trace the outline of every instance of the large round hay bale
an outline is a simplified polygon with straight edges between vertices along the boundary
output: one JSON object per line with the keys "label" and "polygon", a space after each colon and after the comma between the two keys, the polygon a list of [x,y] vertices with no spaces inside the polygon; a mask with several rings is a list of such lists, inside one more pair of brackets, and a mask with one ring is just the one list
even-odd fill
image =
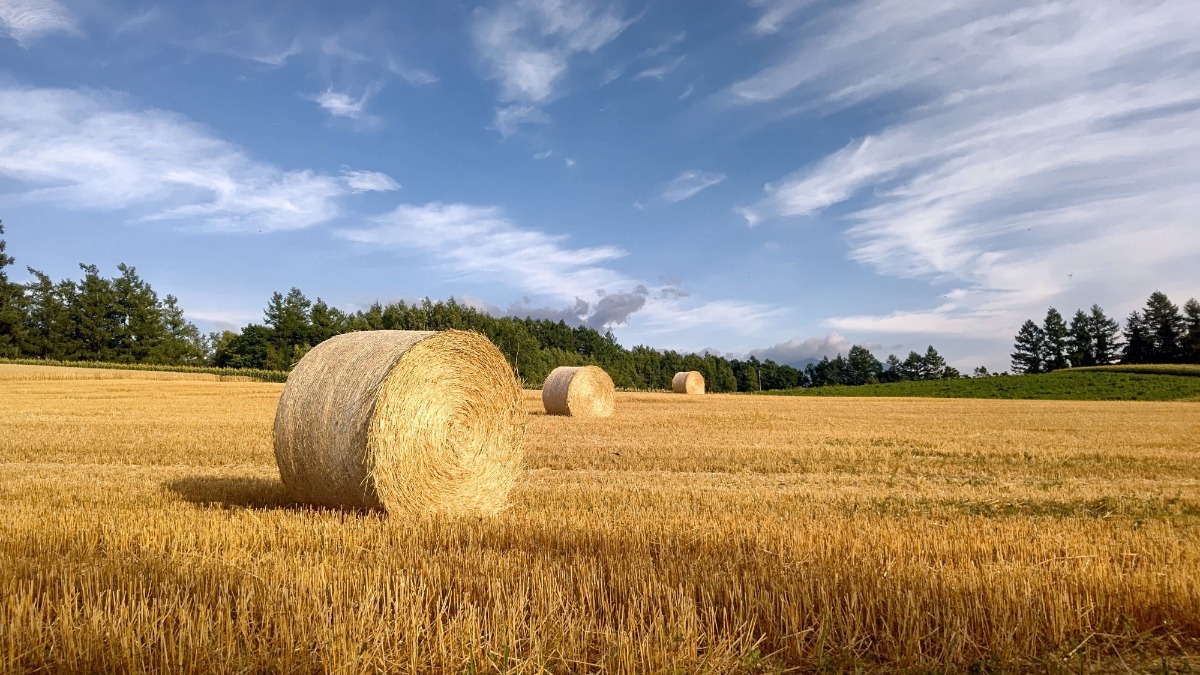
{"label": "large round hay bale", "polygon": [[672,388],[674,393],[689,394],[705,394],[705,381],[703,375],[698,371],[686,371],[676,373],[672,381]]}
{"label": "large round hay bale", "polygon": [[520,468],[527,415],[518,383],[500,351],[483,336],[469,332],[368,331],[340,335],[319,344],[303,357],[290,374],[276,413],[274,436],[275,453],[282,480],[298,501],[319,505],[384,509],[391,513],[493,513],[503,508]]}
{"label": "large round hay bale", "polygon": [[547,378],[542,389],[542,399],[546,412],[550,414],[586,417],[607,417],[613,414],[615,406],[615,392],[613,380],[604,370],[596,366],[570,367],[557,367]]}

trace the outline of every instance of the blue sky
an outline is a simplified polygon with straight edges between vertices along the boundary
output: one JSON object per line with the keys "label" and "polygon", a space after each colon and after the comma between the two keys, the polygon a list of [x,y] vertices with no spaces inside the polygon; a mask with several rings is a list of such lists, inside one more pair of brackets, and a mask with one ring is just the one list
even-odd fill
{"label": "blue sky", "polygon": [[557,317],[613,330],[623,343],[799,361],[869,344],[879,356],[935,345],[959,368],[1007,369],[1012,337],[1022,321],[1055,306],[1068,315],[1095,302],[1122,319],[1157,288],[1179,303],[1200,293],[1200,16],[1191,0],[976,1],[948,2],[773,0],[656,3],[585,0],[509,0],[481,3],[129,3],[88,0],[0,0],[0,215],[16,261],[59,277],[79,275],[77,263],[131,264],[162,293],[174,293],[192,320],[208,331],[259,321],[269,293],[294,286],[347,310],[399,299],[455,297],[496,313]]}

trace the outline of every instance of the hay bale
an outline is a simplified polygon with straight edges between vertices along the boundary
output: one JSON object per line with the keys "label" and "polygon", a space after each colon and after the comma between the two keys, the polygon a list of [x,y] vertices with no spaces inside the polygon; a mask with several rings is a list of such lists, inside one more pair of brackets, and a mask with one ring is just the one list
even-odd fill
{"label": "hay bale", "polygon": [[546,412],[550,414],[584,417],[607,417],[612,415],[615,407],[615,391],[612,379],[604,370],[596,366],[570,367],[557,367],[547,378],[542,389],[542,399]]}
{"label": "hay bale", "polygon": [[672,388],[674,393],[688,394],[692,395],[705,393],[705,381],[703,375],[698,371],[687,371],[676,373],[672,381]]}
{"label": "hay bale", "polygon": [[317,505],[384,509],[391,513],[493,513],[503,508],[521,465],[526,419],[521,390],[501,352],[483,336],[468,332],[369,331],[337,335],[308,352],[291,372],[277,410],[274,434],[275,453],[282,480],[297,500]]}

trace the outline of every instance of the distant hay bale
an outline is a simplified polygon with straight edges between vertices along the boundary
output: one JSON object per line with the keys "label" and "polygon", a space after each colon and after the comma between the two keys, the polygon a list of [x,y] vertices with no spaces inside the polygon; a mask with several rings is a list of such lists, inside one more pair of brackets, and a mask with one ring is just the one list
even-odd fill
{"label": "distant hay bale", "polygon": [[546,412],[550,414],[583,417],[608,417],[613,414],[615,406],[615,391],[612,379],[604,370],[596,366],[570,367],[557,367],[547,378],[542,389],[542,399]]}
{"label": "distant hay bale", "polygon": [[687,371],[676,373],[672,381],[672,388],[674,393],[687,394],[692,395],[705,393],[705,381],[703,375],[698,371]]}
{"label": "distant hay bale", "polygon": [[367,331],[345,334],[329,339],[308,352],[291,372],[277,410],[274,435],[275,454],[282,480],[297,500],[312,504],[357,508],[382,508],[391,513],[494,513],[503,508],[521,465],[526,421],[521,389],[500,351],[484,337],[470,332]]}

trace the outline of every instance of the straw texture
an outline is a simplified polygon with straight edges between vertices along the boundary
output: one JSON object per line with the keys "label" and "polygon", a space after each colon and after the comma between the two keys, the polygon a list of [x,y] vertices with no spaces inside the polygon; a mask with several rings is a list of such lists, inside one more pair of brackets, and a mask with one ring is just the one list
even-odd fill
{"label": "straw texture", "polygon": [[493,513],[503,508],[521,465],[526,419],[519,386],[500,351],[483,336],[468,332],[369,331],[344,334],[325,341],[306,354],[290,374],[275,417],[275,453],[282,480],[297,500],[313,504],[357,508],[382,508],[391,513]]}
{"label": "straw texture", "polygon": [[615,406],[615,392],[613,380],[604,370],[596,366],[572,367],[557,367],[547,378],[542,388],[542,399],[546,412],[550,414],[583,417],[608,417],[613,414]]}
{"label": "straw texture", "polygon": [[705,393],[705,381],[703,375],[698,371],[687,371],[676,373],[672,381],[672,388],[674,393],[688,394],[693,395]]}

